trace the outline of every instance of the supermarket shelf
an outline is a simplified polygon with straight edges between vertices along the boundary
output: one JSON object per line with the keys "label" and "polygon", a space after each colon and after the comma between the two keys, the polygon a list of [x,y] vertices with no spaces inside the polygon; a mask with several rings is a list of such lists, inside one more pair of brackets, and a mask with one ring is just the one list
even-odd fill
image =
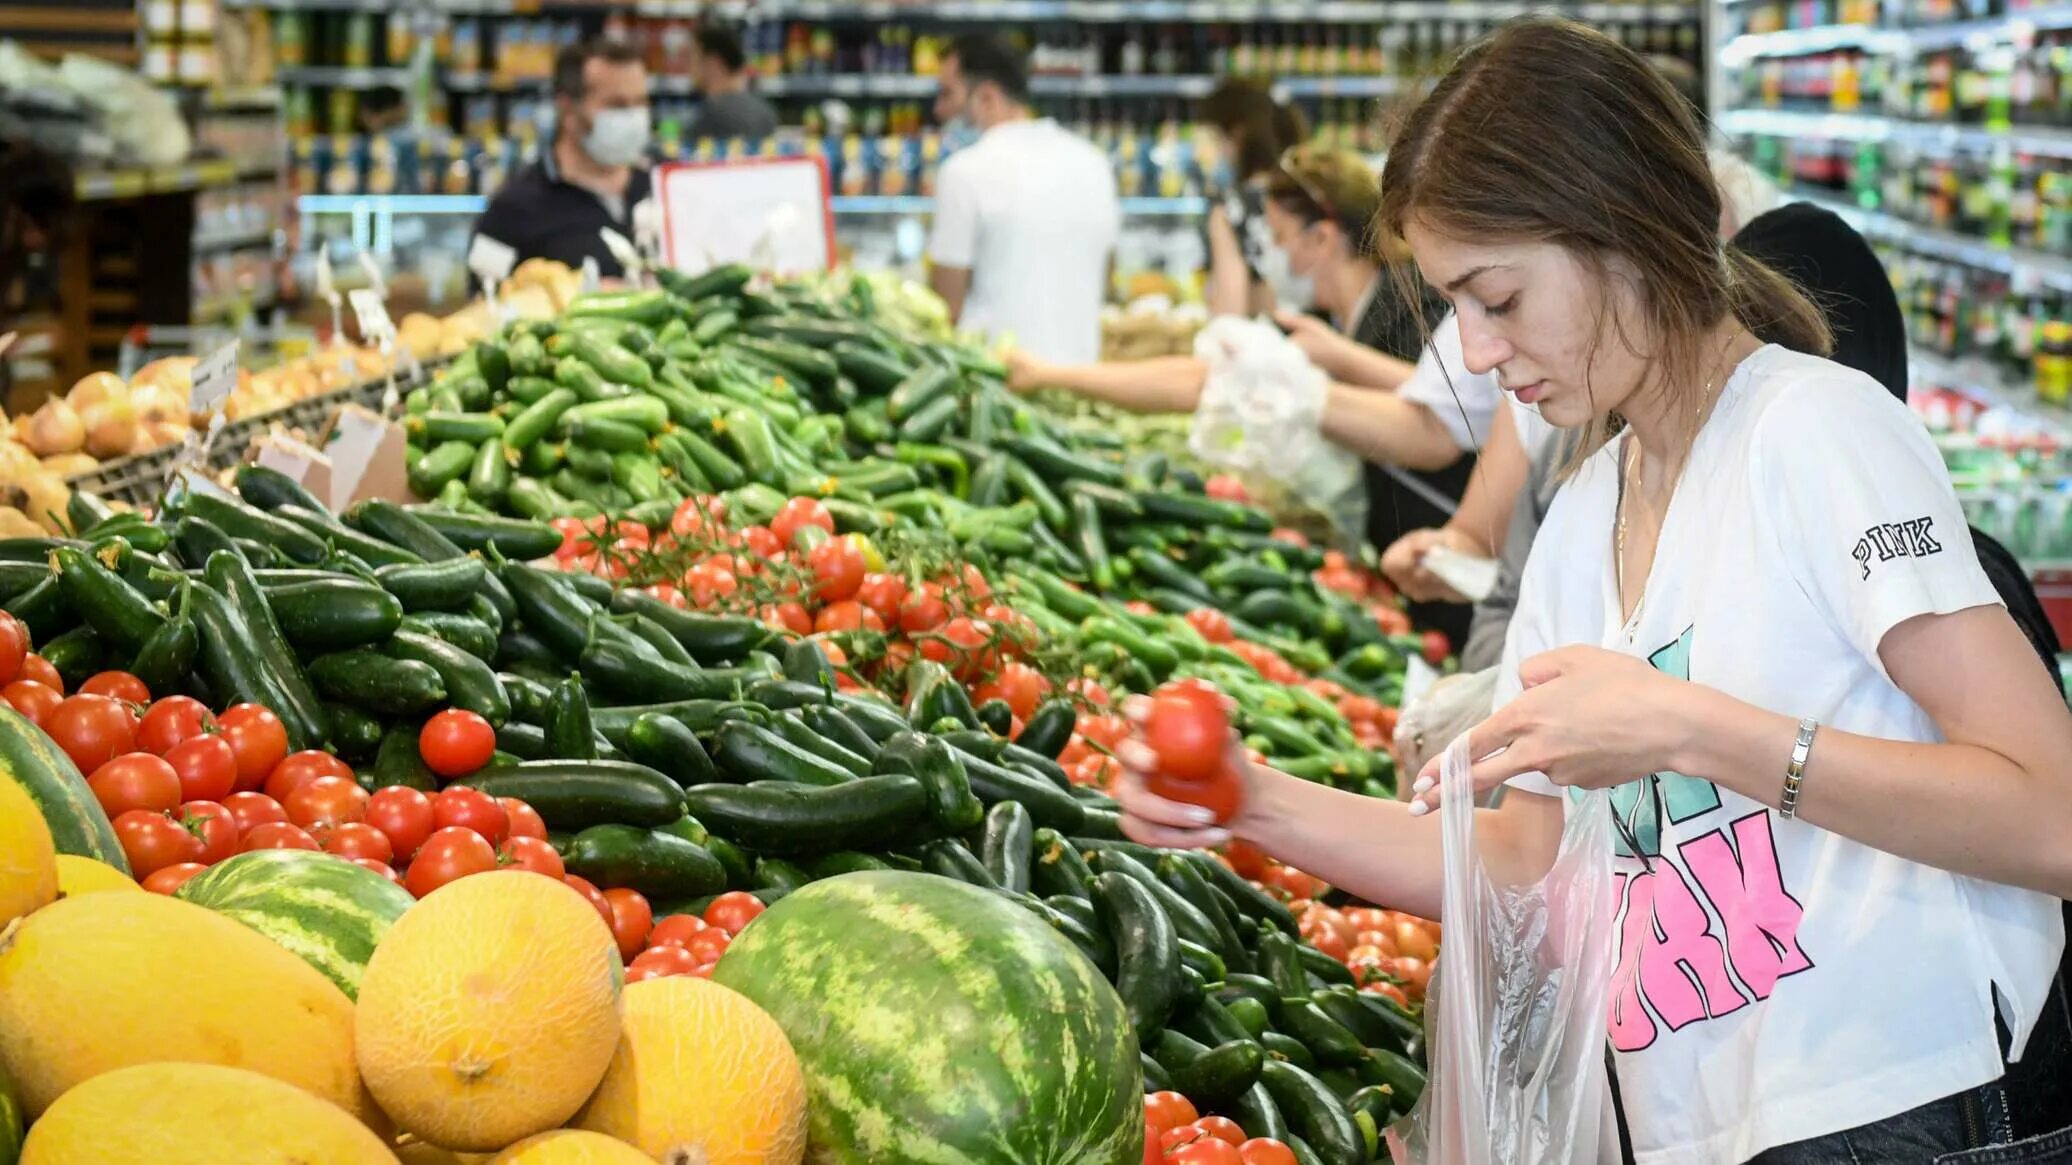
{"label": "supermarket shelf", "polygon": [[[1036,96],[1096,98],[1117,97],[1198,97],[1207,94],[1218,81],[1213,75],[1038,75],[1031,78],[1031,89]],[[937,92],[938,82],[934,77],[907,75],[840,74],[820,76],[776,76],[757,79],[755,89],[767,97],[929,98]],[[1400,90],[1402,79],[1391,76],[1376,77],[1346,76],[1291,78],[1280,81],[1277,87],[1289,97],[1374,97],[1390,95]]]}
{"label": "supermarket shelf", "polygon": [[1998,366],[1977,357],[1951,358],[1910,344],[1908,356],[1910,380],[1916,385],[1946,388],[1962,393],[1990,407],[2006,409],[2013,413],[2035,419],[2062,437],[2072,437],[2072,409],[2039,399],[2032,386]]}
{"label": "supermarket shelf", "polygon": [[1949,148],[1989,149],[2005,144],[2019,151],[2072,159],[2072,129],[2018,126],[2002,131],[1976,126],[1959,126],[1864,114],[1858,115],[1754,109],[1733,109],[1720,112],[1714,121],[1724,133],[1826,138],[1855,141],[1889,141],[1924,149]]}
{"label": "supermarket shelf", "polygon": [[[296,208],[300,214],[339,214],[382,213],[398,215],[479,215],[488,200],[482,195],[306,195],[297,199]],[[924,196],[839,196],[831,199],[833,212],[842,216],[865,217],[927,214],[932,208],[932,198]],[[1203,213],[1207,205],[1203,198],[1125,198],[1120,200],[1124,216],[1136,218],[1191,217]]]}
{"label": "supermarket shelf", "polygon": [[138,197],[147,194],[170,193],[232,184],[239,178],[235,164],[223,161],[203,161],[169,166],[81,172],[75,180],[76,196],[83,201],[108,200]]}
{"label": "supermarket shelf", "polygon": [[[627,11],[661,17],[693,17],[712,11],[734,20],[923,20],[961,22],[1063,21],[1089,23],[1150,22],[1236,23],[1376,23],[1427,19],[1502,20],[1534,11],[1560,11],[1592,23],[1644,19],[1659,22],[1698,20],[1695,6],[1672,3],[1525,3],[1502,0],[1412,0],[1403,4],[1370,0],[1328,0],[1312,4],[1234,0],[1147,0],[1138,4],[1117,0],[943,0],[939,2],[828,2],[824,0],[765,0],[761,2],[686,0],[423,0],[414,7],[457,15],[485,15]],[[388,12],[400,6],[392,0],[221,0],[225,8],[265,8],[280,11],[349,11]]]}
{"label": "supermarket shelf", "polygon": [[292,66],[279,69],[277,75],[282,85],[304,85],[351,89],[364,89],[384,87],[406,88],[411,82],[412,72],[406,68],[368,68],[325,66]]}
{"label": "supermarket shelf", "polygon": [[[926,214],[932,210],[933,198],[926,196],[839,196],[831,200],[836,215],[858,217],[911,215]],[[1156,198],[1155,197],[1120,198],[1122,213],[1131,218],[1194,217],[1205,212],[1207,200],[1197,197]]]}
{"label": "supermarket shelf", "polygon": [[278,108],[282,100],[282,90],[277,85],[211,88],[203,95],[202,108],[209,112],[255,112]]}
{"label": "supermarket shelf", "polygon": [[1916,223],[1886,213],[1866,210],[1830,193],[1793,190],[1789,196],[1827,208],[1842,217],[1871,239],[1892,242],[1916,253],[2002,274],[2031,276],[2050,286],[2072,290],[2072,257],[2025,248],[1995,246],[1972,236]]}
{"label": "supermarket shelf", "polygon": [[275,241],[275,229],[269,226],[263,228],[195,235],[192,246],[196,254],[254,249],[263,246],[271,248]]}
{"label": "supermarket shelf", "polygon": [[2072,4],[2050,4],[2002,17],[1905,28],[1867,25],[1830,25],[1733,37],[1722,49],[1722,59],[1731,66],[1756,57],[1800,54],[1852,48],[1881,52],[1942,50],[1972,43],[2003,43],[2017,39],[2022,31],[2072,29]]}

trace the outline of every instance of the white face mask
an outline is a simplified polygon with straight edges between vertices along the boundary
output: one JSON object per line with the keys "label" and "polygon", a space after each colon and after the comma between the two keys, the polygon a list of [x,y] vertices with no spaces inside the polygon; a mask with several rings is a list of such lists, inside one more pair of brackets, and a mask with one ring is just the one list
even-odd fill
{"label": "white face mask", "polygon": [[1276,305],[1284,309],[1301,311],[1309,308],[1313,301],[1313,280],[1294,273],[1288,252],[1273,241],[1262,213],[1247,221],[1247,229],[1256,250],[1256,271],[1271,291]]}
{"label": "white face mask", "polygon": [[651,136],[650,113],[646,106],[603,110],[593,116],[591,129],[584,139],[583,148],[595,162],[605,166],[630,166],[642,161]]}

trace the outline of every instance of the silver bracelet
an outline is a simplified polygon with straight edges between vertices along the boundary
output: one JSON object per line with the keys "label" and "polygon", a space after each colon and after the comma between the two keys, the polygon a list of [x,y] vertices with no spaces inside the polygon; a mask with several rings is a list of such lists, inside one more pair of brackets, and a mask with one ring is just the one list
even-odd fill
{"label": "silver bracelet", "polygon": [[1783,791],[1779,805],[1780,816],[1787,819],[1794,818],[1805,765],[1809,757],[1812,744],[1819,725],[1815,719],[1808,717],[1801,720],[1790,760],[1785,773]]}

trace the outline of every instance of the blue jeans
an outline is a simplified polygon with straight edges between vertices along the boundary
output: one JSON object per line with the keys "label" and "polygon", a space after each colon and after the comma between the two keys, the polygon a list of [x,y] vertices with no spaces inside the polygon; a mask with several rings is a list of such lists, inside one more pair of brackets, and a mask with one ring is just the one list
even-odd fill
{"label": "blue jeans", "polygon": [[2009,1143],[2004,1141],[2007,1122],[2004,1092],[1994,1085],[1944,1098],[1871,1124],[1767,1150],[1748,1165],[2046,1165],[2072,1165],[2072,1129],[2064,1129]]}

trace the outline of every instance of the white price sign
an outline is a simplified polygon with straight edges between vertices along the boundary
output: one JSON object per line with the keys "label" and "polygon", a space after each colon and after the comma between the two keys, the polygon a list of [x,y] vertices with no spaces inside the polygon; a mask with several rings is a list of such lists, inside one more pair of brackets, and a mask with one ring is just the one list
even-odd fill
{"label": "white price sign", "polygon": [[357,253],[359,264],[368,281],[370,286],[377,296],[385,300],[387,293],[387,289],[378,265],[370,253],[363,250]]}
{"label": "white price sign", "polygon": [[238,376],[238,360],[240,340],[234,338],[199,360],[194,368],[189,410],[196,412],[220,410],[221,403],[236,387]]}
{"label": "white price sign", "polygon": [[395,329],[379,292],[373,288],[358,288],[350,291],[348,297],[353,308],[363,342],[373,343],[385,352],[391,350],[395,336]]}
{"label": "white price sign", "polygon": [[485,286],[492,286],[507,278],[516,264],[517,253],[514,248],[496,239],[477,233],[471,242],[467,257],[467,266]]}

